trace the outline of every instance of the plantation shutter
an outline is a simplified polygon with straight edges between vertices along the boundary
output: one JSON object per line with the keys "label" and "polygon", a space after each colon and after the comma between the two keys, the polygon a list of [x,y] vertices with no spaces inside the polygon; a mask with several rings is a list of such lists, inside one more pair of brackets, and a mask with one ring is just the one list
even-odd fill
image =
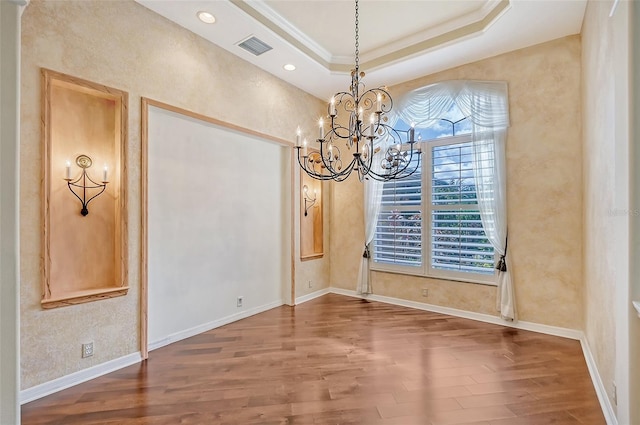
{"label": "plantation shutter", "polygon": [[380,212],[378,216],[374,245],[374,261],[380,263],[393,264],[418,267],[422,265],[422,216],[421,212],[422,188],[421,182],[422,178],[421,168],[412,175],[404,179],[385,182],[383,188]]}
{"label": "plantation shutter", "polygon": [[431,267],[436,269],[489,274],[493,274],[494,260],[495,256],[493,247],[487,238],[484,231],[477,202],[476,190],[472,164],[472,142],[465,142],[432,147],[431,192]]}

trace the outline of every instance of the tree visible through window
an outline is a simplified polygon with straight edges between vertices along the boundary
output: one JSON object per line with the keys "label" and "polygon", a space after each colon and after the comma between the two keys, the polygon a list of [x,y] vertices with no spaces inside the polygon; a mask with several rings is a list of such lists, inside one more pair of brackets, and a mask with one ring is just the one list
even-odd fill
{"label": "tree visible through window", "polygon": [[[485,280],[493,278],[495,258],[494,249],[484,233],[477,202],[472,163],[471,123],[454,106],[442,119],[430,121],[431,125],[426,128],[419,128],[424,140],[420,142],[423,153],[421,169],[407,179],[385,182],[383,188],[381,211],[378,217],[374,246],[374,268],[390,269],[437,277]],[[398,124],[408,129],[409,125],[402,122]]]}

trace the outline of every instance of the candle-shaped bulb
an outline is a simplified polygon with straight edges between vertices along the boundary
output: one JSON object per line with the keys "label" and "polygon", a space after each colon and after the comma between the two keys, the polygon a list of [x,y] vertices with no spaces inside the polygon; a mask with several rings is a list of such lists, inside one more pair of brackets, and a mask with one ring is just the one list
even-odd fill
{"label": "candle-shaped bulb", "polygon": [[298,127],[296,131],[296,146],[300,146],[301,132],[300,128]]}
{"label": "candle-shaped bulb", "polygon": [[411,125],[409,133],[409,140],[410,142],[414,142],[415,132],[415,123],[411,123]]}
{"label": "candle-shaped bulb", "polygon": [[382,110],[382,94],[380,93],[377,94],[376,110],[377,112],[381,112]]}
{"label": "candle-shaped bulb", "polygon": [[103,182],[108,182],[108,168],[106,164],[104,165],[103,174]]}
{"label": "candle-shaped bulb", "polygon": [[330,101],[330,114],[332,117],[336,115],[335,99],[333,96]]}
{"label": "candle-shaped bulb", "polygon": [[329,145],[328,149],[329,153],[329,161],[332,161],[333,159],[332,145]]}
{"label": "candle-shaped bulb", "polygon": [[361,106],[358,110],[358,121],[362,122],[363,120],[363,109]]}
{"label": "candle-shaped bulb", "polygon": [[302,156],[305,157],[307,156],[307,140],[305,139],[303,140],[302,151]]}
{"label": "candle-shaped bulb", "polygon": [[303,186],[303,191],[305,195],[307,194],[308,190],[308,186],[306,185]]}
{"label": "candle-shaped bulb", "polygon": [[66,163],[65,179],[70,180],[71,178],[71,165],[69,160],[67,160]]}
{"label": "candle-shaped bulb", "polygon": [[370,125],[369,130],[370,128],[370,136],[373,137],[374,137],[375,129],[374,130],[375,124],[375,115],[373,114],[371,114],[370,119]]}
{"label": "candle-shaped bulb", "polygon": [[319,139],[324,139],[324,123],[322,118],[320,118],[319,121]]}

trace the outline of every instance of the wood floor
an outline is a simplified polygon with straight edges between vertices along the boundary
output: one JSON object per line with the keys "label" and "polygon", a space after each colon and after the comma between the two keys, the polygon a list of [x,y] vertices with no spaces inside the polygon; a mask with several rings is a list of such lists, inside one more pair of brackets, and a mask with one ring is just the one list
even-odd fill
{"label": "wood floor", "polygon": [[22,407],[23,424],[232,424],[405,425],[442,425],[449,424],[486,425],[605,424],[580,347],[576,341],[395,306],[336,295],[326,295],[294,308],[283,306],[153,351],[147,361],[27,404]]}

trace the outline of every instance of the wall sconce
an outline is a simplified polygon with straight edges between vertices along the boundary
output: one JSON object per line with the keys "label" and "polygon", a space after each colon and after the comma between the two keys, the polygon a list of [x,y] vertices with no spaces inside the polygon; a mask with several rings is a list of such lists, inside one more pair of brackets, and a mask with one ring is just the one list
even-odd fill
{"label": "wall sconce", "polygon": [[317,191],[318,190],[314,189],[313,198],[309,197],[308,193],[309,189],[307,185],[303,185],[303,196],[305,204],[305,211],[304,216],[308,216],[308,211],[315,203],[317,199]]}
{"label": "wall sconce", "polygon": [[[76,165],[82,169],[81,175],[75,181],[71,177],[71,165],[69,161],[66,162],[66,172],[65,179],[71,192],[82,203],[81,215],[85,216],[89,214],[87,207],[89,202],[104,192],[108,181],[108,173],[107,166],[104,166],[102,183],[98,183],[91,179],[87,173],[87,169],[91,167],[92,163],[92,159],[86,155],[79,155],[76,159]],[[100,189],[97,193],[87,199],[87,189]],[[74,187],[82,189],[81,197],[74,189]]]}

